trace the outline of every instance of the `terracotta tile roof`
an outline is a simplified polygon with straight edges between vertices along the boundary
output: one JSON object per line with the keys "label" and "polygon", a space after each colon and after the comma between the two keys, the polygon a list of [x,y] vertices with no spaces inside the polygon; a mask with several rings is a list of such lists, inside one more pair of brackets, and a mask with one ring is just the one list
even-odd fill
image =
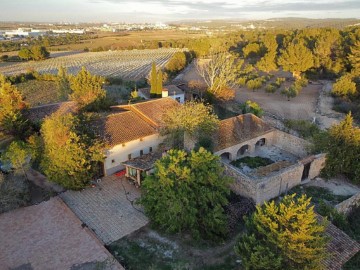
{"label": "terracotta tile roof", "polygon": [[135,113],[131,111],[122,112],[113,114],[99,119],[93,122],[93,126],[95,129],[97,134],[104,139],[108,146],[113,146],[131,141],[145,137],[150,135],[157,134],[157,130],[144,120]]}
{"label": "terracotta tile roof", "polygon": [[161,124],[162,115],[171,108],[175,106],[181,106],[178,102],[169,97],[166,98],[162,98],[150,100],[133,104],[127,105],[112,106],[112,110],[120,110],[124,111],[125,110],[134,112],[140,117],[154,127],[158,128]]}
{"label": "terracotta tile roof", "polygon": [[330,223],[326,230],[326,235],[330,237],[330,241],[327,247],[328,252],[332,255],[323,262],[325,269],[330,270],[337,270],[342,269],[342,266],[352,257],[358,252],[360,251],[360,244],[356,241],[351,238],[341,230],[337,228],[337,227]]}
{"label": "terracotta tile roof", "polygon": [[264,121],[252,114],[245,114],[234,117],[220,121],[219,126],[218,132],[215,136],[215,151],[218,151],[246,141],[266,133],[274,129],[269,125],[264,122]]}
{"label": "terracotta tile roof", "polygon": [[75,101],[69,101],[65,102],[50,104],[34,107],[27,109],[24,113],[25,117],[31,121],[36,122],[38,121],[42,121],[45,117],[49,116],[54,113],[58,113],[62,114],[69,113],[75,113],[78,111],[78,107]]}
{"label": "terracotta tile roof", "polygon": [[95,236],[93,232],[86,227],[82,227],[82,223],[59,197],[55,197],[38,205],[20,208],[10,212],[0,215],[0,236],[2,248],[0,254],[0,269],[79,269],[88,265],[94,265],[94,270],[98,262],[102,262],[108,260],[112,262],[106,269],[123,269]]}

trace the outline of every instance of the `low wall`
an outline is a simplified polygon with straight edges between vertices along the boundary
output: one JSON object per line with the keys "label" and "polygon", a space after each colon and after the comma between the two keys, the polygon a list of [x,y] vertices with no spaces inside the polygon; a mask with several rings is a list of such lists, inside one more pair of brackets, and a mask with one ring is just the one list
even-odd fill
{"label": "low wall", "polygon": [[251,179],[239,171],[231,165],[224,163],[224,173],[228,176],[233,178],[234,182],[231,186],[231,188],[235,193],[244,197],[250,198],[254,200],[254,202],[256,202],[257,196],[257,190],[256,181]]}
{"label": "low wall", "polygon": [[360,206],[360,192],[359,192],[346,200],[336,205],[335,208],[337,211],[346,215],[350,213],[352,209],[358,206]]}
{"label": "low wall", "polygon": [[274,139],[273,144],[283,150],[288,152],[294,154],[295,156],[304,157],[308,154],[306,150],[309,145],[310,144],[306,141],[300,138],[290,134],[283,132],[279,130],[275,130]]}
{"label": "low wall", "polygon": [[318,176],[320,175],[321,170],[325,167],[326,159],[326,154],[317,154],[319,155],[315,155],[313,160],[311,163],[309,174],[309,179],[313,179]]}
{"label": "low wall", "polygon": [[262,179],[260,183],[257,183],[257,189],[256,187],[257,193],[256,204],[263,204],[264,202],[276,197],[286,192],[290,189],[300,184],[304,168],[304,164],[298,163],[286,168],[279,172],[271,176],[265,177],[267,178]]}

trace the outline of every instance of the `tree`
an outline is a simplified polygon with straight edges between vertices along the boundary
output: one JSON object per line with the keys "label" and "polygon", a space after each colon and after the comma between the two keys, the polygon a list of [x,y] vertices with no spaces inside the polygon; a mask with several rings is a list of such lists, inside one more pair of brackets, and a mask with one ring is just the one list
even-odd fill
{"label": "tree", "polygon": [[266,203],[262,206],[257,206],[256,212],[249,218],[246,219],[246,225],[247,233],[242,235],[235,246],[235,251],[242,259],[245,269],[318,269],[322,269],[322,261],[326,256],[326,245],[327,239],[324,234],[326,223],[319,223],[313,208],[310,204],[310,199],[304,195],[298,198],[294,194],[285,196],[281,202],[277,205],[274,201]]}
{"label": "tree", "polygon": [[274,52],[269,52],[256,63],[257,68],[260,70],[268,73],[272,71],[276,71],[277,70],[276,59],[276,51]]}
{"label": "tree", "polygon": [[356,86],[355,82],[352,81],[351,76],[349,76],[348,74],[339,78],[333,85],[332,93],[337,96],[351,96],[355,94],[356,92]]}
{"label": "tree", "polygon": [[219,161],[219,157],[214,155],[202,148],[200,148],[198,152],[192,151],[188,153],[182,150],[171,150],[163,157],[155,163],[154,175],[147,175],[142,184],[143,193],[140,202],[144,207],[146,213],[154,224],[169,232],[178,232],[189,231],[194,238],[202,237],[214,239],[222,238],[227,232],[227,227],[226,216],[223,208],[227,203],[227,197],[230,192],[229,186],[231,179],[223,175],[223,170]]}
{"label": "tree", "polygon": [[32,59],[32,53],[30,49],[26,48],[21,48],[18,54],[18,55],[21,59],[28,60]]}
{"label": "tree", "polygon": [[44,46],[33,46],[31,49],[31,51],[32,59],[36,61],[43,60],[49,57],[50,54]]}
{"label": "tree", "polygon": [[29,127],[27,121],[23,118],[22,112],[27,106],[23,99],[21,94],[16,87],[7,82],[5,76],[0,74],[0,125],[3,130],[8,134],[20,137],[26,136]]}
{"label": "tree", "polygon": [[82,127],[86,126],[84,123],[80,124],[78,118],[70,114],[61,115],[56,113],[45,119],[41,129],[41,133],[44,144],[44,151],[42,160],[40,166],[49,180],[57,183],[68,189],[78,190],[84,188],[95,176],[98,170],[99,162],[103,161],[102,145],[98,140],[94,139],[87,134],[78,131],[78,127]]}
{"label": "tree", "polygon": [[241,105],[241,109],[243,114],[250,113],[251,113],[259,117],[261,117],[262,116],[264,112],[260,105],[255,102],[248,100],[243,104]]}
{"label": "tree", "polygon": [[154,95],[153,96],[157,95],[157,71],[155,62],[153,62],[152,65],[150,75],[150,87],[151,85],[150,91],[150,95]]}
{"label": "tree", "polygon": [[12,166],[13,168],[17,170],[21,169],[25,178],[27,178],[26,171],[26,170],[29,165],[29,164],[31,157],[31,152],[26,143],[22,141],[13,141],[7,149],[3,156],[1,160],[4,161],[9,162]]}
{"label": "tree", "polygon": [[355,74],[360,74],[360,40],[356,40],[355,44],[350,48],[351,52],[348,57],[351,64],[353,70]]}
{"label": "tree", "polygon": [[[204,80],[208,88],[207,91],[216,98],[222,100],[228,100],[234,98],[234,92],[232,89],[235,85],[237,76],[236,72],[237,68],[240,63],[236,63],[234,57],[225,53],[214,53],[209,62],[200,63],[198,60],[196,66],[199,74]],[[240,61],[242,65],[243,62]]]}
{"label": "tree", "polygon": [[161,70],[159,70],[157,74],[156,90],[157,95],[161,97],[162,96],[163,84],[163,75]]}
{"label": "tree", "polygon": [[71,90],[69,78],[66,70],[64,67],[60,67],[58,71],[57,80],[56,82],[58,87],[58,97],[62,100],[66,100],[68,99],[70,94],[71,94]]}
{"label": "tree", "polygon": [[104,80],[101,76],[92,75],[89,71],[87,71],[85,67],[82,67],[81,71],[75,76],[71,78],[70,83],[71,88],[73,92],[70,96],[72,100],[76,101],[81,109],[85,109],[88,110],[93,109],[97,110],[100,105],[101,107],[101,102],[105,100],[106,95],[106,91],[102,87]]}
{"label": "tree", "polygon": [[313,56],[311,52],[302,42],[295,43],[290,43],[287,48],[281,51],[282,53],[278,60],[278,64],[282,66],[285,71],[289,71],[293,73],[293,77],[298,78],[300,77],[302,72],[304,72],[314,66]]}
{"label": "tree", "polygon": [[[163,115],[163,124],[161,130],[161,134],[167,134],[169,138],[173,141],[173,146],[178,144],[182,144],[184,137],[185,133],[190,137],[196,140],[196,142],[201,138],[206,137],[210,137],[215,130],[217,129],[219,121],[217,117],[213,112],[211,105],[206,105],[201,102],[189,101],[181,106],[177,106],[170,109]],[[180,141],[182,143],[177,143]]]}
{"label": "tree", "polygon": [[341,123],[333,126],[327,131],[320,133],[314,137],[314,152],[323,152],[327,153],[327,157],[325,166],[322,172],[326,177],[331,177],[340,174],[347,176],[352,181],[357,184],[360,183],[360,128],[353,125],[353,119],[350,112]]}
{"label": "tree", "polygon": [[172,74],[175,74],[179,72],[185,68],[187,61],[186,56],[184,52],[176,52],[170,59],[168,63],[167,63],[165,67],[166,71]]}

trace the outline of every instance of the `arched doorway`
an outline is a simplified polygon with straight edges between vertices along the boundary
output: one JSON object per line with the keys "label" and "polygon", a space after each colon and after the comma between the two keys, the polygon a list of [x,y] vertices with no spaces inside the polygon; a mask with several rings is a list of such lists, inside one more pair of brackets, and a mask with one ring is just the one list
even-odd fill
{"label": "arched doorway", "polygon": [[244,145],[238,150],[237,154],[237,158],[241,157],[242,156],[247,153],[250,149],[250,146],[248,145]]}
{"label": "arched doorway", "polygon": [[261,147],[265,145],[266,143],[266,139],[264,138],[262,138],[256,142],[255,147],[258,148],[256,147]]}
{"label": "arched doorway", "polygon": [[231,160],[231,154],[229,152],[225,152],[220,155],[221,161],[228,162],[232,161]]}

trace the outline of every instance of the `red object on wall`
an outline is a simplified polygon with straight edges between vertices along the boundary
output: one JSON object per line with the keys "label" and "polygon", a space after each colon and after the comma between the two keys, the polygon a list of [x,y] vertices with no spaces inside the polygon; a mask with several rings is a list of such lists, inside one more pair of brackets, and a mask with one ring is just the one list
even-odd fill
{"label": "red object on wall", "polygon": [[126,170],[122,170],[114,174],[117,176],[120,177],[125,175],[126,174]]}

